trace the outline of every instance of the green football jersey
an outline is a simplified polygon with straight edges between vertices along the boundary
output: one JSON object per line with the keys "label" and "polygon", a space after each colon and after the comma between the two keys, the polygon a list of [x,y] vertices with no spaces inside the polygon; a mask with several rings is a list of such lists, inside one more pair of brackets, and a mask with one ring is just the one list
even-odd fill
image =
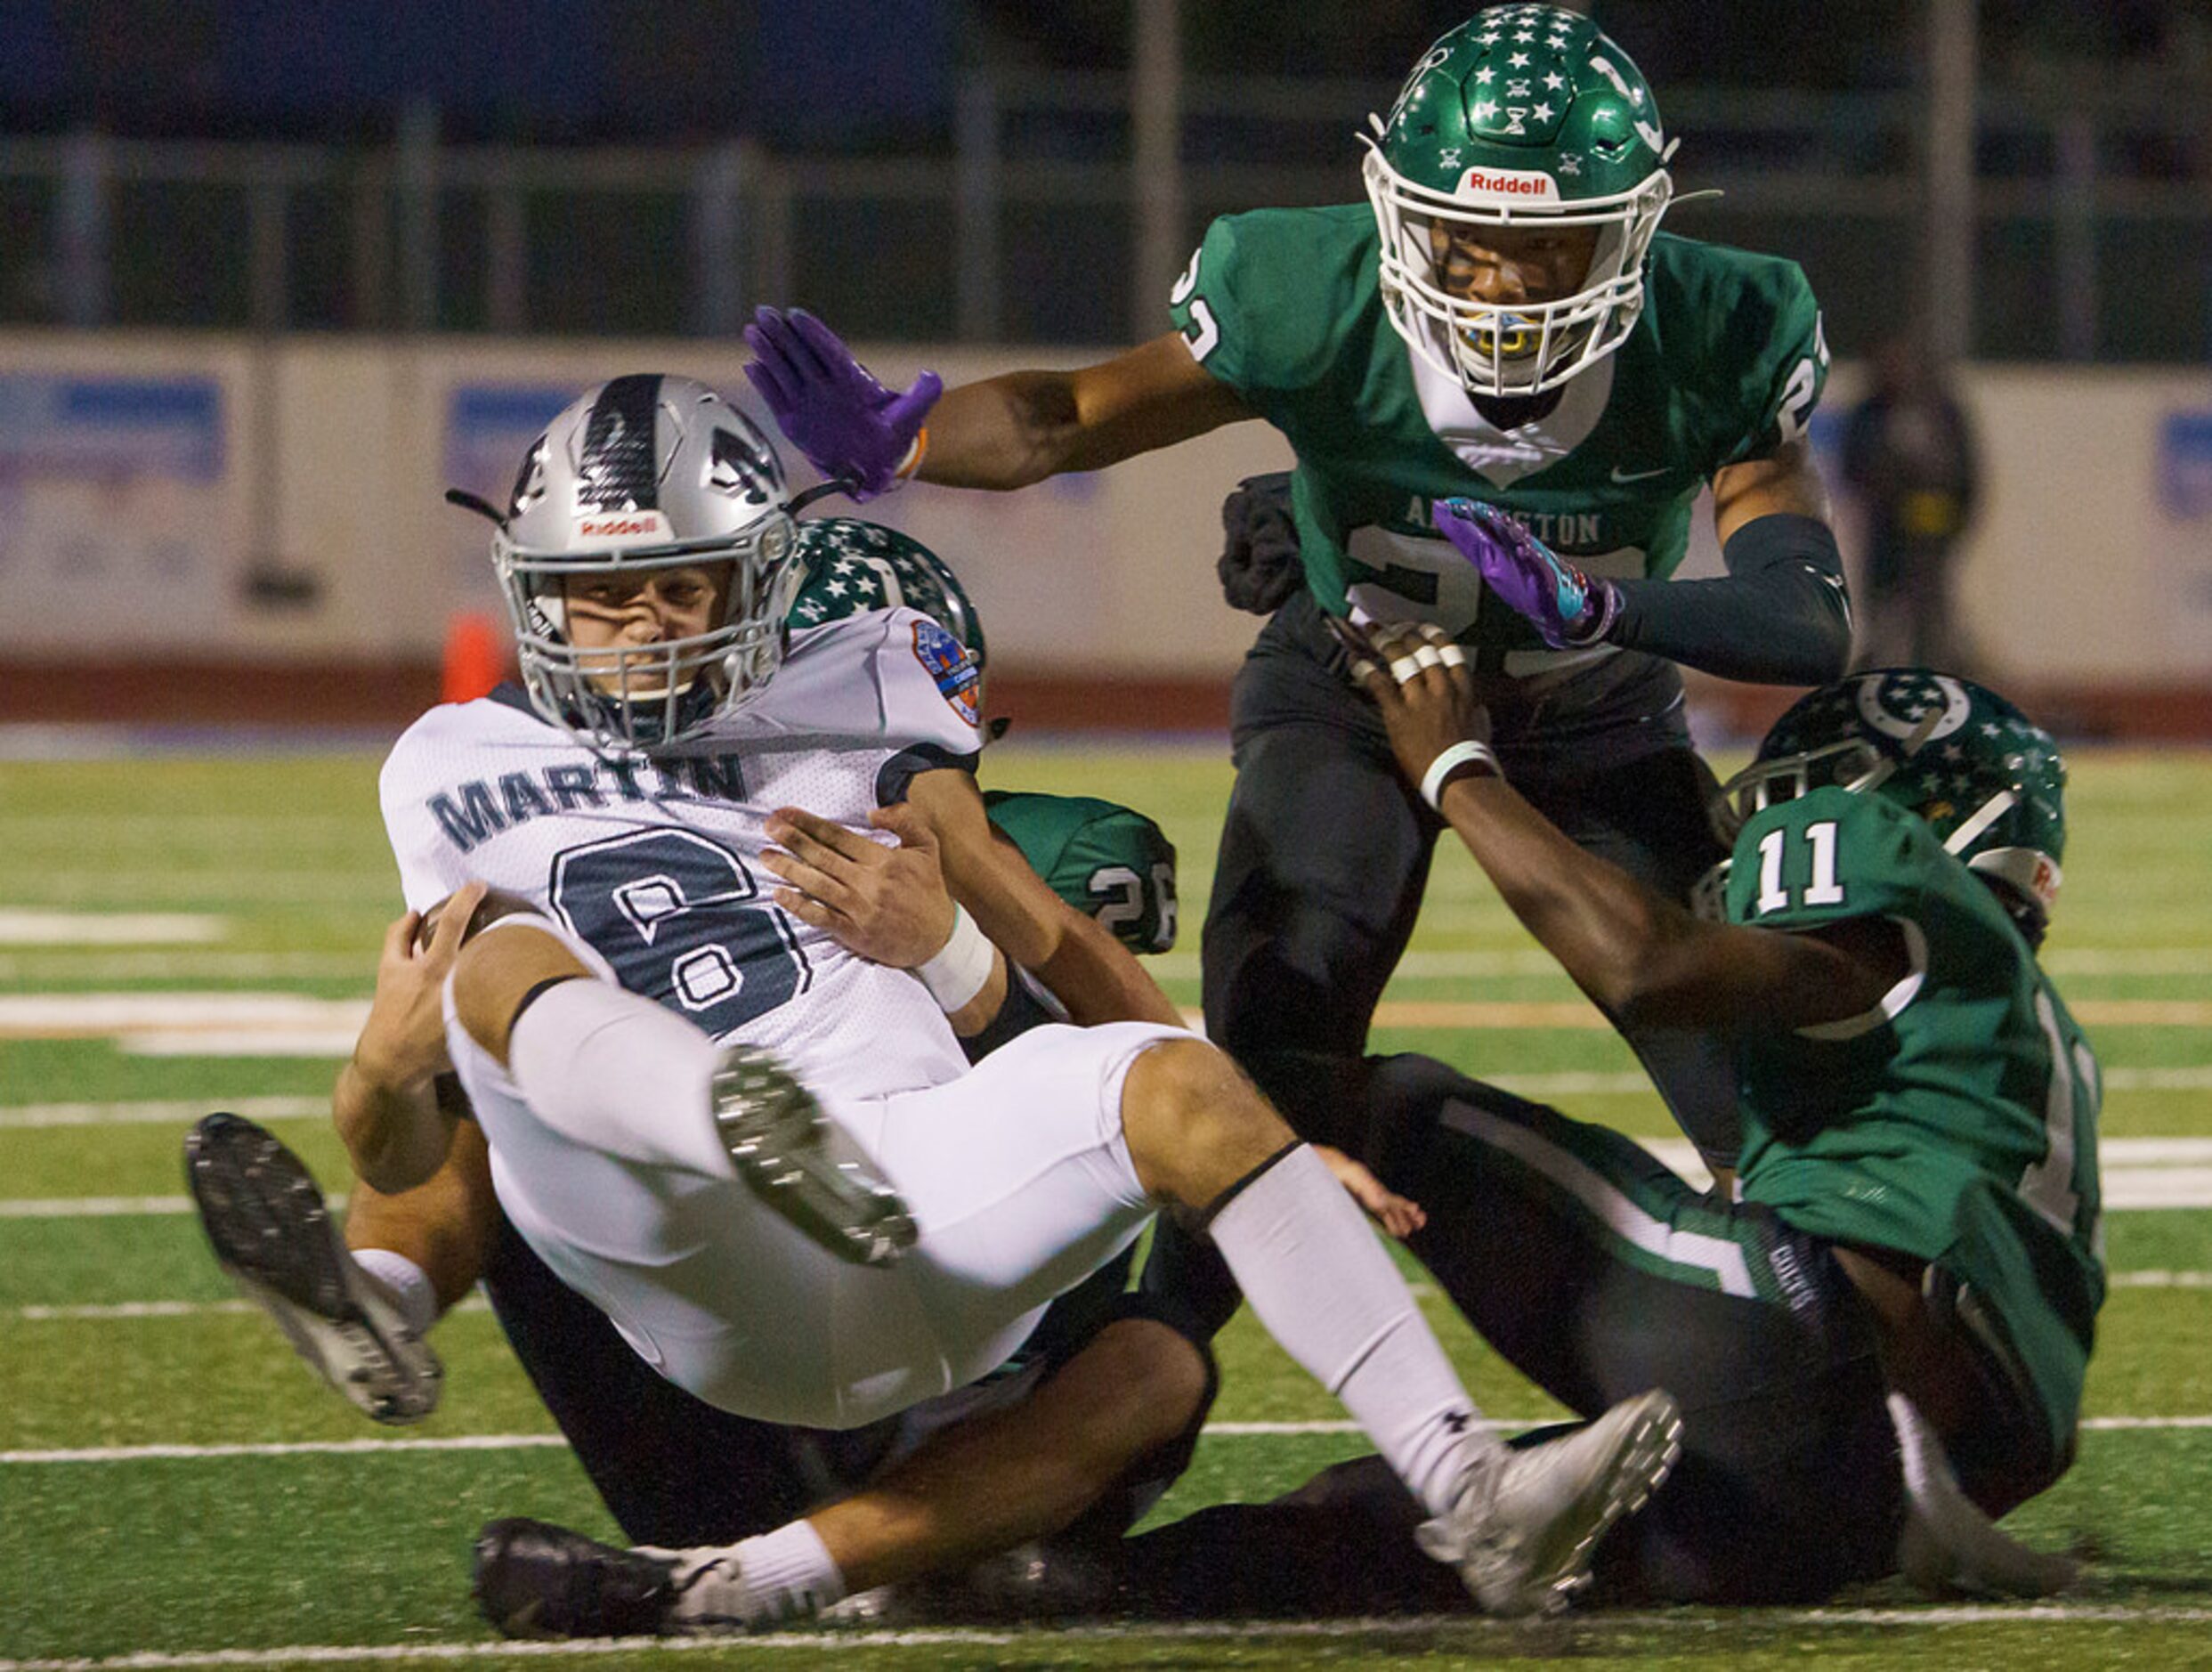
{"label": "green football jersey", "polygon": [[1797,930],[1859,917],[1885,916],[1902,929],[1913,972],[1863,1018],[1747,1039],[1741,1051],[1741,1191],[1803,1231],[1835,1240],[1894,1249],[1940,1266],[1958,1280],[2002,1336],[2038,1395],[2062,1456],[2071,1439],[2103,1288],[2097,1157],[2099,1068],[2091,1049],[1990,888],[1943,848],[1924,822],[1883,797],[1827,786],[1755,814],[1738,836],[1726,894],[1730,922]]}
{"label": "green football jersey", "polygon": [[1375,613],[1434,620],[1477,648],[1479,666],[1526,673],[1604,652],[1545,652],[1531,626],[1508,607],[1487,600],[1478,574],[1430,524],[1433,501],[1461,495],[1499,505],[1588,572],[1620,578],[1668,576],[1684,558],[1694,499],[1717,469],[1765,454],[1804,431],[1829,363],[1817,307],[1801,269],[1789,261],[1659,234],[1649,248],[1644,309],[1621,348],[1566,385],[1557,408],[1542,421],[1505,433],[1488,426],[1457,384],[1418,361],[1387,320],[1378,288],[1378,237],[1372,210],[1366,205],[1254,212],[1216,219],[1171,296],[1171,314],[1196,359],[1288,438],[1297,455],[1292,496],[1309,585],[1325,610],[1344,613],[1348,594]]}
{"label": "green football jersey", "polygon": [[1153,820],[1126,807],[1099,799],[989,790],[983,797],[993,824],[1019,848],[1031,865],[1064,900],[1100,922],[1136,953],[1158,953],[1171,949],[1177,936],[1176,849]]}

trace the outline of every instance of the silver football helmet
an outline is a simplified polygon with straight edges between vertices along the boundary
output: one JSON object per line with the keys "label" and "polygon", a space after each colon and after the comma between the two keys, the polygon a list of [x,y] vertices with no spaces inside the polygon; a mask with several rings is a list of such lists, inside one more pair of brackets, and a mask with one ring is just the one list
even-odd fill
{"label": "silver football helmet", "polygon": [[[620,752],[657,748],[683,739],[757,694],[782,663],[785,619],[802,577],[791,558],[797,540],[778,455],[758,427],[709,387],[686,377],[652,374],[619,377],[593,389],[566,408],[529,449],[493,541],[493,557],[515,630],[521,676],[536,711],[595,749]],[[646,645],[581,649],[570,640],[569,581],[612,571],[626,573],[729,563],[719,619],[701,634]]]}

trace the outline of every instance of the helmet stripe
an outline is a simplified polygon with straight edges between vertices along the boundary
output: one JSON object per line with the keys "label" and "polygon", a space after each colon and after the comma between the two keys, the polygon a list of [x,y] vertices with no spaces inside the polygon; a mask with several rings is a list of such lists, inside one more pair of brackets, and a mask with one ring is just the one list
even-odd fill
{"label": "helmet stripe", "polygon": [[589,414],[577,465],[576,512],[642,510],[658,508],[655,434],[661,377],[657,374],[620,376],[605,384]]}

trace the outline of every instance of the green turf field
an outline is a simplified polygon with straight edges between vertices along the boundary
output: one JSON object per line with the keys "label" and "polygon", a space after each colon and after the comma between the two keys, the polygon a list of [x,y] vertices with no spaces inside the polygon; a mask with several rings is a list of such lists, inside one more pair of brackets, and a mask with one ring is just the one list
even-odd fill
{"label": "green turf field", "polygon": [[[0,1672],[49,1665],[530,1664],[493,1646],[467,1599],[467,1542],[486,1517],[526,1513],[613,1531],[479,1307],[441,1327],[450,1380],[444,1408],[415,1431],[377,1430],[313,1384],[263,1319],[236,1304],[181,1209],[178,1139],[206,1108],[235,1106],[269,1120],[335,1184],[344,1170],[316,1112],[367,983],[396,886],[376,815],[373,758],[0,763]],[[1533,1627],[1438,1621],[1163,1631],[812,1633],[684,1652],[680,1664],[1147,1667],[1560,1659],[1584,1665],[1779,1666],[1814,1652],[1851,1667],[2047,1668],[2212,1666],[2212,757],[2078,754],[2068,881],[2048,960],[2102,1052],[2107,1084],[2108,1193],[2183,1205],[2115,1211],[2107,1218],[2114,1284],[2075,1473],[2010,1523],[2030,1541],[2092,1557],[2083,1591],[2044,1608],[1930,1606],[1886,1587],[1819,1611],[1592,1615]],[[1462,858],[1446,856],[1394,1001],[1458,1002],[1470,1026],[1382,1028],[1379,1046],[1421,1049],[1644,1137],[1669,1135],[1625,1047],[1600,1027],[1481,1027],[1478,1003],[1576,1001]],[[1272,1494],[1360,1446],[1335,1408],[1241,1318],[1224,1340],[1224,1392],[1196,1465],[1165,1509]],[[992,757],[992,783],[1117,796],[1159,816],[1182,851],[1186,943],[1157,966],[1178,999],[1196,1002],[1196,926],[1228,775],[1211,752],[1005,751]],[[1552,1408],[1460,1329],[1449,1335],[1478,1395],[1495,1417],[1542,1419]],[[603,1651],[613,1664],[652,1664],[675,1652],[631,1644]]]}

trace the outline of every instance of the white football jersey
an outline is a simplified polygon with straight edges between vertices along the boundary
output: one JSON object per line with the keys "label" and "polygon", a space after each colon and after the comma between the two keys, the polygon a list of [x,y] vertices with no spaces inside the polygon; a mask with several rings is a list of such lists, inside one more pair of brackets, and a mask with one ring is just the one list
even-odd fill
{"label": "white football jersey", "polygon": [[900,799],[918,771],[973,765],[981,743],[973,668],[956,641],[931,619],[903,608],[864,613],[793,635],[788,657],[764,693],[700,735],[650,757],[601,757],[536,714],[518,689],[429,711],[398,741],[381,774],[382,807],[409,908],[421,910],[473,879],[528,898],[600,953],[623,986],[668,1005],[719,1040],[741,1039],[773,1051],[818,1092],[860,1098],[940,1084],[963,1072],[967,1060],[939,1008],[913,974],[870,962],[773,905],[777,879],[758,865],[768,815],[790,805],[870,835],[869,813]]}

